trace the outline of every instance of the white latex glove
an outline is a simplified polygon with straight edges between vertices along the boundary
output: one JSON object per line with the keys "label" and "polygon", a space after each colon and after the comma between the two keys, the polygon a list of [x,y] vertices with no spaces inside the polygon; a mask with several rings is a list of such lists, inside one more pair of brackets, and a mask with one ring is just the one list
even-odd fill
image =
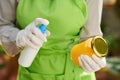
{"label": "white latex glove", "polygon": [[78,59],[80,65],[82,69],[86,72],[90,73],[91,72],[95,72],[106,66],[106,58],[104,57],[100,58],[93,54],[91,59],[89,56],[85,55],[81,55]]}
{"label": "white latex glove", "polygon": [[43,43],[47,41],[46,37],[50,35],[50,33],[47,29],[46,31],[47,32],[43,34],[38,28],[37,25],[42,24],[46,25],[46,27],[49,23],[48,20],[40,18],[37,18],[24,29],[19,32],[18,33],[16,39],[16,45],[21,48],[22,47],[26,47],[26,46],[37,49],[38,47],[42,46]]}

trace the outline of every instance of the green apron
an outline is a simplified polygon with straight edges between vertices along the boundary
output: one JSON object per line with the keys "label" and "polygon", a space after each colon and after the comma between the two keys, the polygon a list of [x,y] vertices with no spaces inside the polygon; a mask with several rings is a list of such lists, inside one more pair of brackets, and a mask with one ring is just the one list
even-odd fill
{"label": "green apron", "polygon": [[[47,31],[48,29],[51,33],[51,34],[48,38],[47,36],[48,41],[45,43],[43,45],[40,49],[35,59],[32,64],[29,68],[25,68],[21,66],[19,67],[18,80],[95,80],[95,76],[94,73],[86,73],[79,67],[73,64],[73,63],[70,58],[70,51],[72,47],[76,44],[77,44],[80,39],[79,36],[82,26],[85,24],[87,16],[86,4],[84,0],[20,0],[17,9],[17,22],[21,29],[22,29],[34,20],[36,19],[34,18],[44,18],[48,20],[49,20],[50,24],[47,27]],[[30,53],[25,53],[28,54]]]}

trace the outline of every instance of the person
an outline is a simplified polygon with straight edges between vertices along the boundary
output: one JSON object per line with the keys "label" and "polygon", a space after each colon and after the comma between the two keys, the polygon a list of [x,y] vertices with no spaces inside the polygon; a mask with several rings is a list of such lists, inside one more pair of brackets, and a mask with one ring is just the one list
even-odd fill
{"label": "person", "polygon": [[[20,51],[22,51],[24,47],[28,46],[34,48],[41,46],[40,49],[31,66],[27,68],[25,67],[19,66],[18,80],[96,80],[94,71],[95,72],[106,66],[106,61],[105,57],[101,58],[98,57],[94,55],[93,54],[92,59],[86,55],[81,55],[78,60],[81,66],[76,66],[72,61],[70,58],[70,51],[73,46],[79,43],[79,41],[85,40],[91,37],[100,36],[104,35],[103,34],[100,28],[102,9],[103,0],[18,0],[20,1],[14,0],[0,0],[0,38],[2,45],[4,49],[9,55],[13,56],[17,55]],[[46,31],[45,35],[40,32],[36,26],[39,24],[46,24],[47,26],[47,31]],[[49,20],[49,25],[48,23]],[[30,53],[25,53],[28,54]]]}

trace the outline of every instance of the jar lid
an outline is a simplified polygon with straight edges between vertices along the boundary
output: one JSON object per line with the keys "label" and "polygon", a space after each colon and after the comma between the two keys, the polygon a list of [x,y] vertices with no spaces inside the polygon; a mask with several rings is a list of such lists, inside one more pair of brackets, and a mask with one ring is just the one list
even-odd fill
{"label": "jar lid", "polygon": [[108,52],[108,46],[106,42],[102,37],[98,36],[97,36],[93,38],[92,41],[92,46],[93,50],[98,57],[103,57],[107,56]]}

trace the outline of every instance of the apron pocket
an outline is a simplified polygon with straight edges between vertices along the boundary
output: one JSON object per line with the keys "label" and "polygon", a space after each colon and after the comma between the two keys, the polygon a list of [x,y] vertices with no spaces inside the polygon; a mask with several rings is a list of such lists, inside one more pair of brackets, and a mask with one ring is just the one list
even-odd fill
{"label": "apron pocket", "polygon": [[22,73],[21,75],[20,73],[18,80],[55,80],[55,75],[47,74],[43,74],[31,73]]}
{"label": "apron pocket", "polygon": [[64,80],[64,75],[58,75],[60,76],[55,76],[55,80]]}
{"label": "apron pocket", "polygon": [[42,74],[30,73],[30,75],[31,79],[29,80],[55,80],[55,76],[54,75],[46,74]]}

